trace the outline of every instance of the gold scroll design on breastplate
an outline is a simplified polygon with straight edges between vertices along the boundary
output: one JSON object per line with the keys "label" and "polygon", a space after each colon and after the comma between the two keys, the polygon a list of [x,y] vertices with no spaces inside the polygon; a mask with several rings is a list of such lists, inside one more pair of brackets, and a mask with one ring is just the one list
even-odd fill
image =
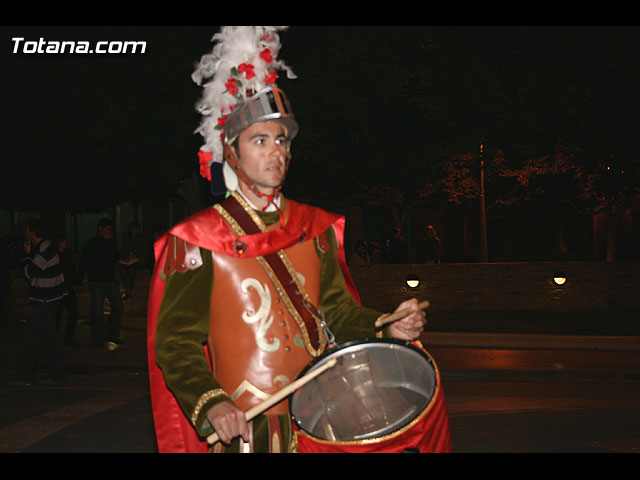
{"label": "gold scroll design on breastplate", "polygon": [[267,339],[267,332],[273,322],[273,315],[271,312],[271,294],[268,285],[260,283],[257,279],[251,278],[244,279],[240,286],[242,293],[249,295],[249,289],[255,290],[259,296],[260,304],[256,311],[247,310],[243,312],[242,317],[243,321],[249,325],[253,325],[257,323],[257,329],[255,329],[256,342],[259,349],[265,352],[276,352],[280,346],[280,339],[274,338],[270,343]]}
{"label": "gold scroll design on breastplate", "polygon": [[[258,280],[254,278],[247,278],[241,282],[241,292],[248,295],[249,289],[253,289],[257,293],[260,300],[260,305],[257,310],[247,310],[241,315],[244,322],[250,325],[258,324],[256,331],[256,342],[260,350],[270,353],[277,351],[280,346],[280,340],[276,336],[270,343],[267,337],[267,333],[273,322],[272,306],[271,299],[271,292],[267,284],[263,284]],[[294,336],[294,345],[304,348],[304,342],[297,332]],[[305,278],[298,272],[298,277],[303,284]]]}
{"label": "gold scroll design on breastplate", "polygon": [[[301,331],[305,347],[307,351],[312,357],[316,357],[322,354],[327,345],[327,341],[324,335],[319,335],[319,345],[317,349],[312,345],[303,319],[293,304],[277,276],[269,264],[262,256],[255,257],[265,272],[272,283],[277,293],[283,301],[287,309],[295,321]],[[312,303],[308,295],[301,282],[298,274],[283,250],[279,250],[277,254],[289,272],[299,291],[307,302]],[[219,203],[213,206],[228,224],[233,232],[237,236],[243,236],[247,234],[238,223]],[[235,192],[230,192],[236,199],[257,225],[261,232],[267,232],[267,227],[262,220],[240,195]],[[321,329],[321,319],[316,319],[317,328]]]}

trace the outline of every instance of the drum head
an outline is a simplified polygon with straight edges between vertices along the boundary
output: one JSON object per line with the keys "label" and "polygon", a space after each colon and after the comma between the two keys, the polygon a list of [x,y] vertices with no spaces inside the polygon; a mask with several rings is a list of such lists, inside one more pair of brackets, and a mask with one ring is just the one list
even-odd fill
{"label": "drum head", "polygon": [[315,437],[330,441],[351,441],[379,437],[393,432],[408,424],[425,409],[433,395],[436,382],[435,371],[430,357],[420,350],[403,342],[392,340],[368,340],[345,344],[327,352],[308,367],[301,375],[312,372],[332,358],[337,358],[337,364],[302,387],[293,395],[290,404],[292,418],[297,427]]}

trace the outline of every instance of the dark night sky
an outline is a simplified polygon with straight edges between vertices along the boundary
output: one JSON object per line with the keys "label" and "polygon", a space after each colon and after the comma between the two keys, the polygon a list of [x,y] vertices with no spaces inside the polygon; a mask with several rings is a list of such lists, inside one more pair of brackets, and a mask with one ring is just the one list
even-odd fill
{"label": "dark night sky", "polygon": [[[158,159],[176,162],[175,174],[183,177],[189,175],[190,160],[194,162],[199,140],[193,133],[199,119],[193,108],[200,91],[190,80],[192,65],[210,47],[211,27],[172,28],[166,27],[3,27],[4,50],[2,83],[7,105],[3,110],[4,134],[10,160],[5,157],[3,163],[14,166],[14,181],[32,186],[36,183],[41,191],[50,191],[51,177],[68,184],[78,197],[105,196],[127,176],[143,171],[145,176],[150,176]],[[45,40],[99,41],[145,40],[147,44],[146,53],[127,55],[91,55],[69,54],[60,55],[12,54],[12,38],[17,36],[36,41],[42,36]],[[183,163],[175,160],[183,155]]]}
{"label": "dark night sky", "polygon": [[[280,35],[284,46],[280,57],[293,67],[299,79],[279,82],[287,92],[302,128],[300,146],[309,170],[298,169],[298,175],[316,174],[324,166],[337,173],[348,162],[370,158],[377,153],[387,158],[399,149],[414,154],[425,144],[475,145],[480,135],[493,135],[495,144],[526,131],[533,142],[543,143],[552,128],[560,131],[570,124],[583,132],[601,127],[636,122],[638,81],[637,28],[612,27],[608,29],[528,27],[514,38],[512,28],[464,28],[456,30],[396,27],[293,27]],[[116,187],[124,175],[133,183],[149,180],[162,189],[166,171],[173,169],[172,177],[188,176],[196,164],[200,138],[192,133],[200,120],[193,108],[201,90],[189,79],[195,62],[212,47],[210,39],[218,27],[31,27],[1,27],[3,46],[2,62],[4,173],[1,187],[5,197],[9,186],[28,186],[32,191],[49,192],[63,184],[81,198],[108,196]],[[27,40],[146,40],[147,53],[128,55],[40,55],[14,54],[12,37],[23,37]],[[631,142],[635,139],[612,128],[598,131],[616,141]],[[563,40],[572,43],[566,50],[556,48],[559,33]],[[441,43],[433,51],[433,30]],[[593,59],[607,59],[609,63],[595,66]],[[537,89],[536,95],[523,95]]]}

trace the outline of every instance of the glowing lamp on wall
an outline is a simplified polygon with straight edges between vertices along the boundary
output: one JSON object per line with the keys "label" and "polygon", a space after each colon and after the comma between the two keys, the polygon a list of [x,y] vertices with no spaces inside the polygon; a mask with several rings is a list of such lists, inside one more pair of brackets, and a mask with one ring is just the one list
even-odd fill
{"label": "glowing lamp on wall", "polygon": [[420,281],[419,277],[415,274],[411,274],[406,278],[406,282],[409,287],[411,288],[415,288],[419,285]]}
{"label": "glowing lamp on wall", "polygon": [[553,280],[556,285],[563,285],[565,284],[567,279],[565,274],[561,272],[557,272],[553,277]]}

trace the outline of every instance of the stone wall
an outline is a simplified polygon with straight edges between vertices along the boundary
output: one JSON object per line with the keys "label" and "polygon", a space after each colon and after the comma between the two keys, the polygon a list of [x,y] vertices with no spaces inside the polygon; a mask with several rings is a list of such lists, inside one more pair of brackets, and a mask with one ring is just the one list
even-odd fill
{"label": "stone wall", "polygon": [[[431,302],[430,312],[459,310],[463,311],[514,310],[539,311],[572,311],[576,312],[597,311],[640,311],[640,262],[541,262],[537,263],[470,263],[423,265],[372,265],[353,268],[351,272],[364,304],[382,311],[392,311],[402,299],[414,297]],[[421,281],[417,288],[407,287],[406,278],[412,274],[417,275]],[[553,280],[555,272],[563,272],[567,278],[565,285],[556,285]]]}

